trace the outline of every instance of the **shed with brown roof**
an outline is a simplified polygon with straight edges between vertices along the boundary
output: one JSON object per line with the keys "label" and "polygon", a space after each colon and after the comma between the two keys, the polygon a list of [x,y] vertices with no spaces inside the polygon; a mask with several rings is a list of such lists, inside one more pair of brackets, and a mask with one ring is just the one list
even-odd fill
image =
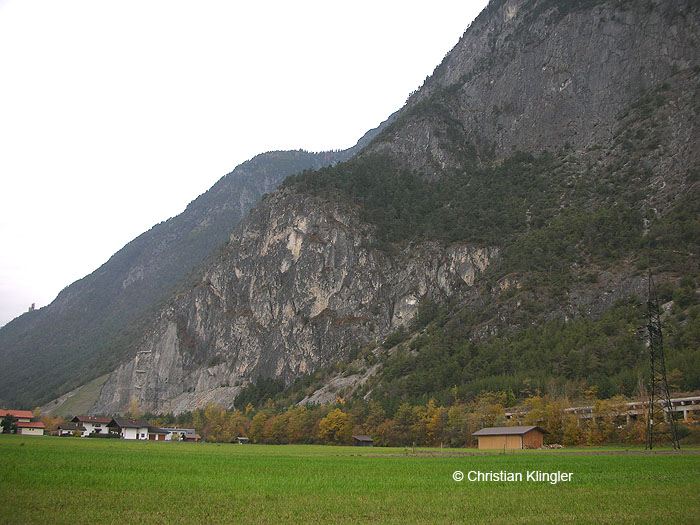
{"label": "shed with brown roof", "polygon": [[547,431],[537,426],[515,426],[511,427],[490,427],[482,429],[471,435],[478,439],[478,449],[490,449],[507,450],[530,448],[539,448],[543,446],[543,436]]}
{"label": "shed with brown roof", "polygon": [[370,436],[364,435],[353,435],[353,438],[354,446],[365,446],[372,447],[373,445],[373,440]]}

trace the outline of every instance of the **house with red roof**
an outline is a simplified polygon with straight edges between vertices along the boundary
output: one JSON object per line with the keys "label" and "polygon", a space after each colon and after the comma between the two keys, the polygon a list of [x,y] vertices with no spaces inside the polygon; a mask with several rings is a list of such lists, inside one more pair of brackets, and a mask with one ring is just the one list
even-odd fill
{"label": "house with red roof", "polygon": [[0,420],[10,414],[18,422],[29,422],[35,417],[31,411],[23,410],[11,410],[0,409]]}
{"label": "house with red roof", "polygon": [[17,433],[23,435],[28,435],[43,436],[45,428],[44,424],[40,422],[36,422],[32,421],[34,416],[32,412],[26,410],[0,409],[0,421],[9,415],[13,417],[16,423],[17,429]]}
{"label": "house with red roof", "polygon": [[44,436],[45,426],[42,422],[33,422],[17,422],[18,434],[23,435]]}

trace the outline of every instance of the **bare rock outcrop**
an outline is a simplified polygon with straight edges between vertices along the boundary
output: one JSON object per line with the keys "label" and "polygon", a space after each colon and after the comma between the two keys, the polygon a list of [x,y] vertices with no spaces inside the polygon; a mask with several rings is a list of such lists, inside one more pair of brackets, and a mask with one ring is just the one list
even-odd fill
{"label": "bare rock outcrop", "polygon": [[232,234],[230,243],[193,289],[175,298],[160,314],[156,324],[140,343],[134,356],[111,373],[92,412],[111,413],[122,411],[135,399],[143,410],[175,413],[200,407],[211,401],[229,407],[242,386],[259,377],[281,377],[288,380],[346,356],[354,343],[381,338],[412,319],[424,297],[450,296],[457,287],[473,285],[475,277],[499,254],[494,247],[442,246],[434,242],[410,246],[394,257],[372,248],[372,228],[361,223],[352,207],[280,190],[258,206]]}

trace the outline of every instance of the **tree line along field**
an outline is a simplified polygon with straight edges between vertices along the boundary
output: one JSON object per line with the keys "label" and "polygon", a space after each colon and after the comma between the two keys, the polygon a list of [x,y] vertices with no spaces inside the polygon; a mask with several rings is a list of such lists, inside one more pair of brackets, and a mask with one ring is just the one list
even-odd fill
{"label": "tree line along field", "polygon": [[[700,523],[700,456],[696,453],[651,455],[625,452],[618,454],[568,454],[552,451],[523,451],[503,455],[465,450],[339,447],[310,445],[285,445],[281,446],[139,442],[2,435],[0,441],[3,474],[0,478],[0,497],[3,523],[284,523],[532,523],[654,523]],[[555,483],[525,481],[519,482],[454,481],[453,472],[465,472],[572,472],[572,481]]]}

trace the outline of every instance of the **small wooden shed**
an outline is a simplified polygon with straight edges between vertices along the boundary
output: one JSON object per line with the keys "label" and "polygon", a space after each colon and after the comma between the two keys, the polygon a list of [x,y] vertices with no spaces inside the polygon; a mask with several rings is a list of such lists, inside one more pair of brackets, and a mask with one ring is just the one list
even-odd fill
{"label": "small wooden shed", "polygon": [[353,436],[354,446],[367,446],[372,447],[373,445],[373,440],[370,436],[364,435],[355,435]]}
{"label": "small wooden shed", "polygon": [[547,431],[537,426],[514,426],[512,427],[490,427],[482,429],[471,435],[478,438],[478,449],[510,449],[539,448],[543,446],[543,436]]}

